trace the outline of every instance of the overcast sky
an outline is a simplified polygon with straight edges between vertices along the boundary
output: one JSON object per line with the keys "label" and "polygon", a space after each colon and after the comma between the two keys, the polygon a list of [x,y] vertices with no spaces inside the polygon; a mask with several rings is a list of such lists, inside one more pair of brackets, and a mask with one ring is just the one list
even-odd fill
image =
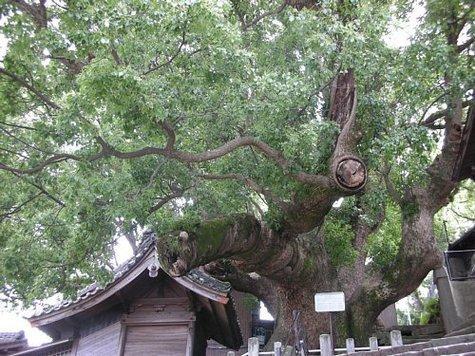
{"label": "overcast sky", "polygon": [[[37,346],[52,340],[48,336],[39,330],[30,326],[26,319],[21,317],[22,312],[18,310],[14,311],[0,304],[0,332],[5,331],[15,331],[24,330],[30,346]],[[387,44],[394,48],[401,48],[410,44],[410,39],[413,35],[419,19],[424,13],[424,7],[419,5],[415,7],[406,22],[400,24],[393,29],[385,39]],[[120,263],[126,259],[131,255],[131,250],[124,238],[120,239],[117,248],[118,262]],[[5,55],[7,47],[7,42],[4,36],[0,33],[0,67],[3,66],[1,62]],[[408,304],[404,301],[398,302],[398,307],[403,308]],[[3,17],[0,21],[0,27],[5,25],[6,20]],[[270,315],[264,312],[263,317],[268,318]]]}

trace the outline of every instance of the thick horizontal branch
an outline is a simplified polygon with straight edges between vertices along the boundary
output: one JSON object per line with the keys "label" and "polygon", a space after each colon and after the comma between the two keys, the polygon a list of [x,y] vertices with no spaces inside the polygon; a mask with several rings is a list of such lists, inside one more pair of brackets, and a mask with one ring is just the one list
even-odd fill
{"label": "thick horizontal branch", "polygon": [[241,137],[234,139],[215,149],[197,153],[168,149],[170,148],[146,147],[138,150],[125,152],[118,150],[105,141],[102,137],[95,137],[102,148],[100,152],[94,155],[85,157],[69,154],[55,154],[43,162],[33,168],[25,169],[14,168],[0,162],[0,169],[6,170],[20,174],[33,174],[42,170],[46,167],[66,160],[87,161],[91,162],[106,157],[115,157],[121,159],[131,159],[138,158],[150,155],[156,155],[188,163],[198,163],[213,160],[224,156],[241,147],[251,146],[258,149],[269,159],[273,160],[278,166],[282,168],[285,174],[303,183],[313,184],[325,187],[329,187],[329,179],[324,176],[310,174],[302,172],[294,173],[290,172],[291,166],[290,162],[283,157],[282,153],[274,149],[265,143],[252,137]]}
{"label": "thick horizontal branch", "polygon": [[246,273],[256,272],[263,276],[271,278],[293,278],[301,272],[304,266],[304,261],[308,246],[302,247],[298,237],[291,238],[285,237],[263,225],[252,215],[241,214],[206,220],[192,226],[185,222],[183,226],[177,225],[178,230],[157,238],[157,246],[161,265],[173,275],[182,275],[194,268],[222,259],[230,259],[235,267]]}
{"label": "thick horizontal branch", "polygon": [[[450,109],[444,109],[433,113],[423,120],[422,119],[420,125],[424,126],[431,127],[434,123],[436,120],[441,119],[445,117],[450,113]],[[462,102],[462,107],[464,108],[475,104],[475,101],[472,99],[468,100],[466,100]]]}

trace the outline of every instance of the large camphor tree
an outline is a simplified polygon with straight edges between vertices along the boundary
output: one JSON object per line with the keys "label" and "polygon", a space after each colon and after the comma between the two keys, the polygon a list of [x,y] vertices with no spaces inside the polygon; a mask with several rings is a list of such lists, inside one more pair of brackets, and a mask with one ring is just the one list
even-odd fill
{"label": "large camphor tree", "polygon": [[1,30],[5,52],[0,65],[0,269],[3,297],[29,302],[61,292],[67,297],[92,280],[104,281],[110,276],[112,248],[118,236],[126,235],[135,247],[137,230],[149,228],[157,232],[161,264],[176,276],[198,266],[263,301],[277,320],[273,340],[285,340],[292,329],[292,312],[298,309],[311,346],[328,326],[327,316],[314,313],[314,292],[344,290],[348,310],[334,321],[337,336],[363,338],[372,330],[377,316],[384,308],[412,292],[441,260],[436,241],[435,214],[448,203],[459,187],[450,180],[464,122],[472,114],[474,2],[467,0],[429,0],[422,5],[426,10],[410,45],[399,49],[387,45],[394,23],[406,17],[414,1],[389,0],[181,1],[112,0],[108,1],[53,1],[1,0]]}

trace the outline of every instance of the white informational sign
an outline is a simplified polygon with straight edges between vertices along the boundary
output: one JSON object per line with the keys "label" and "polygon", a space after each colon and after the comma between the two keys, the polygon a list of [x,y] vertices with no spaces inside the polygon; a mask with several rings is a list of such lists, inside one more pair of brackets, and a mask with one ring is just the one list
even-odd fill
{"label": "white informational sign", "polygon": [[330,312],[345,311],[345,298],[343,292],[327,292],[325,293],[316,293],[314,298],[315,300],[315,308],[316,312]]}

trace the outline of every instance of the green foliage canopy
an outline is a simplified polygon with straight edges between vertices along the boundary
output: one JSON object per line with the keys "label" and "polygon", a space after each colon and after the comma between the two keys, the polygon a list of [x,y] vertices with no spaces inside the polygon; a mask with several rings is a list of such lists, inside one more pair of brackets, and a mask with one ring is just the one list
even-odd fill
{"label": "green foliage canopy", "polygon": [[[286,201],[294,194],[305,194],[306,187],[289,179],[276,165],[251,148],[241,148],[218,159],[200,163],[184,163],[154,155],[133,159],[106,158],[90,162],[85,158],[99,152],[98,135],[123,153],[149,146],[165,147],[168,138],[159,123],[170,122],[175,132],[177,149],[195,153],[215,148],[239,136],[253,136],[280,151],[292,164],[292,168],[314,173],[325,173],[339,127],[322,119],[329,109],[325,104],[329,85],[339,70],[354,69],[358,87],[357,116],[364,136],[358,148],[371,173],[371,192],[367,194],[367,218],[388,205],[388,218],[369,251],[383,264],[387,259],[379,245],[389,254],[397,243],[398,212],[392,208],[378,173],[383,166],[389,166],[397,189],[424,178],[424,169],[436,150],[439,134],[417,124],[428,106],[443,92],[437,81],[449,69],[453,74],[454,86],[465,92],[473,86],[473,74],[464,60],[452,64],[438,13],[444,11],[447,1],[429,1],[427,15],[410,47],[398,49],[389,47],[385,41],[394,18],[403,18],[411,6],[405,1],[347,1],[348,17],[335,15],[339,1],[321,1],[319,11],[286,9],[243,31],[238,12],[246,10],[248,19],[276,8],[275,2],[258,1],[244,9],[229,1],[98,1],[77,0],[47,7],[49,26],[38,27],[31,15],[4,0],[0,2],[3,25],[0,32],[8,41],[7,52],[0,65],[0,163],[23,169],[34,168],[53,153],[74,154],[79,160],[63,160],[29,176],[0,169],[0,274],[4,279],[4,293],[29,301],[60,291],[68,295],[93,279],[105,280],[119,220],[128,225],[148,226],[162,233],[171,229],[178,216],[191,224],[198,219],[263,209],[265,221],[278,228],[280,210],[237,180],[205,180],[202,174],[243,174]],[[329,231],[328,246],[335,256],[351,256],[351,214],[338,213],[328,219],[325,229]],[[152,207],[178,190],[183,194],[153,212]],[[349,200],[350,210],[359,208]],[[458,6],[470,6],[462,0]]]}

